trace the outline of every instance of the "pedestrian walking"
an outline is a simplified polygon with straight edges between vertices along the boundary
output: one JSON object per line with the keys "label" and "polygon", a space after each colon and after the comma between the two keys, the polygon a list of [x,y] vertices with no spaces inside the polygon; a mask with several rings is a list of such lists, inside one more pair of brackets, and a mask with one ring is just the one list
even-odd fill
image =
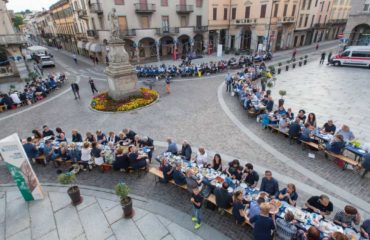
{"label": "pedestrian walking", "polygon": [[167,75],[166,78],[165,82],[166,80],[166,93],[169,94],[170,94],[170,88],[171,80],[169,75]]}
{"label": "pedestrian walking", "polygon": [[95,86],[93,79],[91,77],[89,78],[89,82],[91,89],[91,90],[94,96],[95,91],[97,94],[98,92],[98,91]]}
{"label": "pedestrian walking", "polygon": [[77,98],[80,99],[79,90],[79,84],[78,86],[77,82],[75,82],[71,84],[71,87],[75,97],[76,100]]}
{"label": "pedestrian walking", "polygon": [[193,213],[192,220],[195,224],[195,227],[194,227],[196,230],[200,228],[201,226],[201,209],[204,198],[203,197],[200,193],[200,189],[197,187],[195,187],[194,189],[193,187],[191,201],[193,205]]}
{"label": "pedestrian walking", "polygon": [[327,59],[327,65],[331,64],[332,60],[331,62],[332,52],[329,52]]}
{"label": "pedestrian walking", "polygon": [[72,54],[74,55],[72,56],[75,63],[75,64],[79,63],[77,62],[77,58],[76,54]]}
{"label": "pedestrian walking", "polygon": [[316,46],[316,50],[320,49],[319,48],[319,43],[317,43]]}
{"label": "pedestrian walking", "polygon": [[230,73],[229,71],[225,77],[226,88],[226,92],[231,92],[232,78],[231,74]]}
{"label": "pedestrian walking", "polygon": [[322,52],[320,62],[320,64],[323,64],[325,60],[326,53],[324,52]]}
{"label": "pedestrian walking", "polygon": [[297,51],[295,47],[292,54],[292,59],[294,62],[295,58]]}
{"label": "pedestrian walking", "polygon": [[90,59],[91,59],[95,67],[96,62],[95,61],[95,57],[91,55],[90,54]]}

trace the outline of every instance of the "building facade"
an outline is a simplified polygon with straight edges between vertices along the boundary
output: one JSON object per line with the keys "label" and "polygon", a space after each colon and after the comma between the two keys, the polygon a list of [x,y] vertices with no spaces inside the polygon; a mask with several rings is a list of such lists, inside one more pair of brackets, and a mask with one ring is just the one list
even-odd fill
{"label": "building facade", "polygon": [[6,7],[7,0],[0,0],[0,82],[16,80],[20,78],[28,77],[28,71],[21,53],[21,47],[26,43],[25,38],[22,34],[18,33],[14,28],[11,19],[11,12],[8,11]]}
{"label": "building facade", "polygon": [[334,0],[332,9],[328,24],[330,25],[329,32],[327,38],[329,40],[340,38],[344,33],[345,28],[349,15],[349,13],[351,9],[352,0]]}
{"label": "building facade", "polygon": [[73,15],[73,8],[69,0],[60,0],[54,4],[50,6],[50,14],[54,22],[55,32],[56,36],[53,43],[56,46],[60,46],[64,49],[73,53],[77,53],[77,41],[76,36],[75,21]]}
{"label": "building facade", "polygon": [[349,18],[344,32],[345,37],[350,39],[348,45],[370,45],[370,0],[353,0],[352,3],[352,8],[349,14]]}

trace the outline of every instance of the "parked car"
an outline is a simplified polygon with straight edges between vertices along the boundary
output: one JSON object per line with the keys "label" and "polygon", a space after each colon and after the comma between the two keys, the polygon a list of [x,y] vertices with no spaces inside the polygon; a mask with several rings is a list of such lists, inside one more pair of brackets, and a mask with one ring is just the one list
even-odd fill
{"label": "parked car", "polygon": [[40,62],[42,67],[45,68],[43,67],[48,67],[50,66],[55,67],[55,63],[54,62],[51,58],[52,57],[48,56],[44,55],[45,56],[40,57]]}
{"label": "parked car", "polygon": [[343,65],[350,66],[356,66],[369,67],[370,69],[370,46],[352,46],[350,47],[349,47],[340,54],[339,54],[335,56],[331,59],[331,63],[335,66],[339,66]]}

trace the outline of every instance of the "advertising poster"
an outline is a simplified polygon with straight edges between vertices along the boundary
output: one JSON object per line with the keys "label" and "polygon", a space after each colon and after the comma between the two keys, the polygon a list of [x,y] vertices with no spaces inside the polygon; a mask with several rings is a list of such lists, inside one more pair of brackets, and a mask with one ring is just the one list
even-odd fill
{"label": "advertising poster", "polygon": [[5,161],[7,167],[19,189],[25,201],[29,201],[41,199],[43,198],[43,195],[41,187],[37,177],[33,170],[17,134],[15,133],[1,140],[0,141],[0,150],[1,160]]}

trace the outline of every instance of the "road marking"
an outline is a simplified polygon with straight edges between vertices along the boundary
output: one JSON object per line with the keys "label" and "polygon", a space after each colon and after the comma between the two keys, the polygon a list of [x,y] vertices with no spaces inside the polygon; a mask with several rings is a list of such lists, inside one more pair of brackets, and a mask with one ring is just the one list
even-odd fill
{"label": "road marking", "polygon": [[363,200],[348,192],[343,190],[341,187],[337,186],[311,171],[305,168],[301,165],[297,163],[293,160],[280,152],[273,147],[268,144],[255,134],[239,121],[237,117],[233,114],[226,104],[222,94],[225,83],[219,85],[217,93],[218,100],[221,107],[224,112],[233,123],[248,137],[256,144],[272,155],[278,160],[283,163],[305,176],[309,178],[314,182],[323,187],[335,193],[340,196],[347,201],[354,204],[359,208],[360,208],[365,212],[370,210],[370,204]]}
{"label": "road marking", "polygon": [[[25,108],[25,109],[22,110],[12,114],[10,114],[1,118],[0,117],[0,121],[1,121],[14,117],[23,113],[39,107],[54,100],[55,99],[65,94],[70,91],[72,90],[68,87],[69,88],[63,91],[64,92],[59,93],[53,97],[47,98],[41,102]],[[76,82],[79,83],[80,80],[80,76],[77,76],[76,78]]]}

